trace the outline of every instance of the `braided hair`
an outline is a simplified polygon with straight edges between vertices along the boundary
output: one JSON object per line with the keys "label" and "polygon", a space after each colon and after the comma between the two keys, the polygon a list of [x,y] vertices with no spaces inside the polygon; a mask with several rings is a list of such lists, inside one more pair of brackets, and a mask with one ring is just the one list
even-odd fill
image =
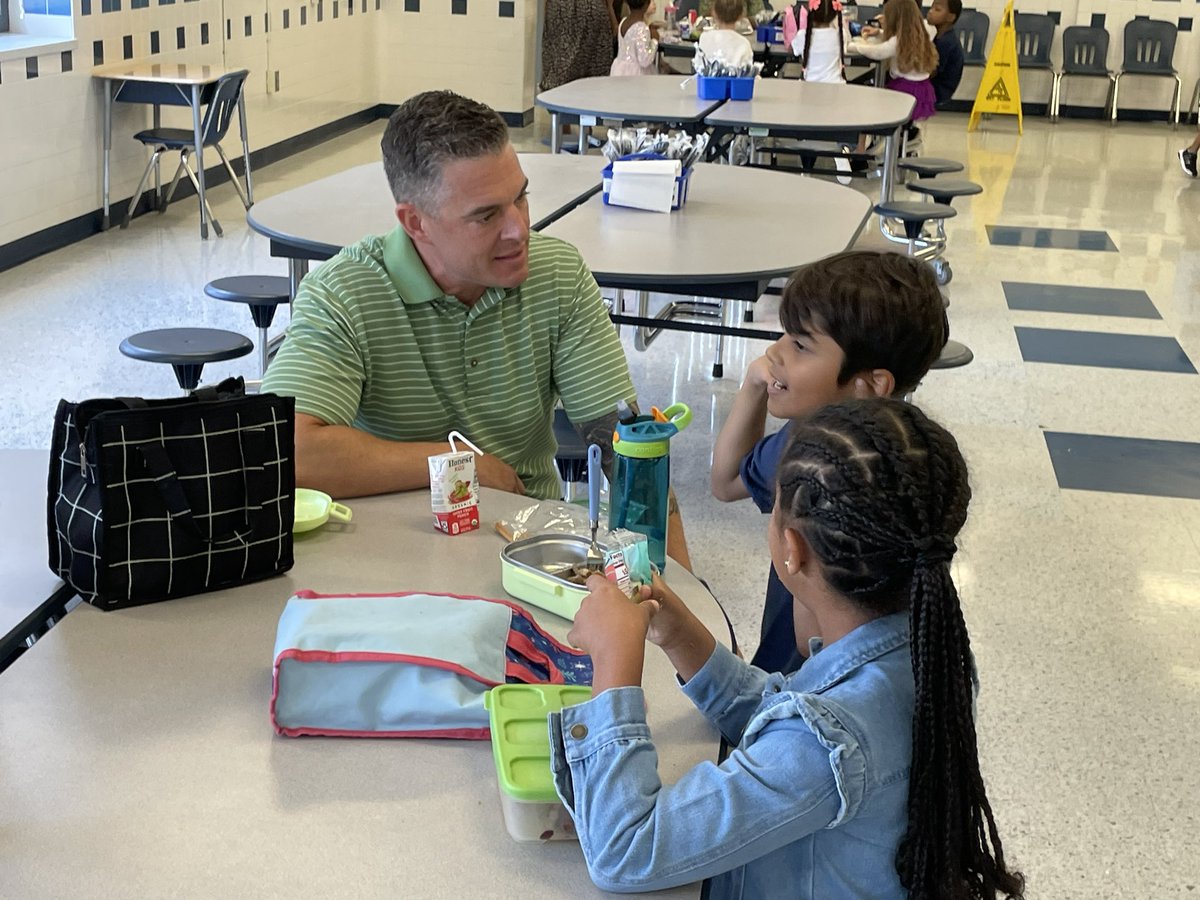
{"label": "braided hair", "polygon": [[[807,16],[802,63],[806,71],[810,61],[809,56],[814,25],[821,27],[828,25],[836,16],[839,42],[839,60],[844,60],[845,56],[843,21],[841,2],[835,6],[833,0],[820,0],[815,7],[811,3],[807,3]],[[799,6],[805,5],[806,0],[800,0]]]}
{"label": "braided hair", "polygon": [[965,462],[953,437],[915,407],[892,399],[870,399],[829,406],[793,426],[793,436],[780,462],[777,512],[784,526],[798,530],[821,562],[827,584],[860,608],[880,615],[909,610],[915,690],[907,829],[895,862],[902,884],[914,900],[972,900],[1023,896],[1024,877],[1008,868],[979,767],[972,703],[974,667],[969,638],[950,568],[956,537],[966,519],[970,490]]}

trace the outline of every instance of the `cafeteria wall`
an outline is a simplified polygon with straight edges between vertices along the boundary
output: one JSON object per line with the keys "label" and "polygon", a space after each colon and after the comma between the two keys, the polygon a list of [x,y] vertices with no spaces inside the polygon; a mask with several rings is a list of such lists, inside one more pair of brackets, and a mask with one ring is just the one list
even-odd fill
{"label": "cafeteria wall", "polygon": [[[158,58],[248,68],[247,105],[252,150],[272,145],[380,104],[394,104],[421,90],[446,86],[488,102],[514,123],[531,118],[535,82],[538,0],[72,0],[76,47],[68,52],[22,55],[0,61],[0,247],[97,210],[101,197],[101,86],[89,74],[94,64]],[[1019,0],[1022,12],[1053,12],[1060,18],[1051,59],[1061,60],[1061,28],[1071,24],[1103,24],[1113,36],[1108,65],[1119,68],[1124,24],[1137,15],[1169,20],[1181,28],[1174,60],[1184,80],[1184,108],[1200,70],[1200,50],[1192,30],[1192,0]],[[146,151],[130,136],[151,123],[148,107],[118,103],[113,124],[112,196],[115,202],[130,195],[145,163]],[[1126,78],[1121,87],[1122,109],[1165,111],[1170,103],[1170,79]],[[1063,107],[1101,107],[1106,87],[1102,79],[1066,79],[1062,99]],[[1021,76],[1023,100],[1042,102],[1049,96],[1049,74],[1029,71]],[[990,45],[1003,11],[1003,0],[981,0],[976,6],[991,16]],[[983,70],[968,69],[956,97],[973,99]],[[189,126],[186,110],[166,109],[163,124]]]}
{"label": "cafeteria wall", "polygon": [[[98,210],[102,196],[102,85],[89,75],[94,64],[161,59],[250,69],[246,97],[251,150],[269,146],[378,104],[378,36],[384,19],[383,0],[72,0],[77,47],[71,52],[0,59],[0,246]],[[131,135],[152,124],[149,106],[117,103],[114,109],[111,195],[115,204],[132,194],[149,154]],[[185,108],[163,109],[163,125],[191,127],[190,114]],[[236,121],[224,146],[232,157],[239,154]],[[174,162],[168,160],[163,177],[172,175]]]}

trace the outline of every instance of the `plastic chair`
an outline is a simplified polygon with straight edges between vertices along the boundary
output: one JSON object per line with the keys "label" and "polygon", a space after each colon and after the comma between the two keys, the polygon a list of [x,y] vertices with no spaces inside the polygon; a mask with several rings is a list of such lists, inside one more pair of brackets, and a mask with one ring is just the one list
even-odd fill
{"label": "plastic chair", "polygon": [[1116,80],[1114,74],[1108,69],[1107,60],[1110,37],[1103,27],[1071,26],[1063,30],[1062,41],[1063,65],[1060,71],[1055,72],[1052,87],[1050,115],[1053,121],[1058,119],[1061,93],[1061,82],[1067,76],[1106,77],[1110,82],[1105,100],[1104,115],[1108,116]]}
{"label": "plastic chair", "polygon": [[1017,55],[1018,70],[1044,70],[1052,75],[1050,97],[1047,101],[1047,112],[1049,112],[1053,95],[1053,67],[1050,57],[1056,23],[1049,14],[1034,14],[1016,13],[1014,19]]}
{"label": "plastic chair", "polygon": [[976,10],[963,10],[955,24],[955,29],[964,53],[964,65],[973,66],[986,66],[986,48],[988,35],[990,28],[990,19],[987,14]]}
{"label": "plastic chair", "polygon": [[[131,200],[121,225],[127,227],[151,171],[157,168],[162,154],[169,151],[180,151],[180,161],[170,184],[159,205],[160,214],[165,211],[177,189],[181,176],[186,172],[199,197],[199,201],[219,238],[223,233],[220,224],[213,215],[196,174],[188,163],[188,158],[195,145],[195,135],[191,129],[169,128],[147,129],[134,135],[134,139],[154,149]],[[219,142],[225,137],[235,113],[248,70],[230,72],[217,81],[201,124],[201,143],[204,148],[215,148],[231,179],[245,208],[249,209],[250,201]]]}
{"label": "plastic chair", "polygon": [[1124,61],[1121,69],[1116,75],[1113,82],[1111,112],[1111,121],[1116,123],[1118,111],[1118,96],[1120,79],[1128,74],[1174,78],[1175,83],[1171,111],[1171,121],[1177,125],[1179,121],[1182,82],[1173,65],[1173,57],[1177,36],[1177,27],[1169,21],[1148,19],[1134,19],[1126,24],[1124,32]]}
{"label": "plastic chair", "polygon": [[259,333],[259,356],[260,378],[265,376],[269,360],[267,330],[271,324],[278,305],[290,303],[290,279],[285,276],[263,276],[254,275],[228,277],[215,280],[205,285],[204,294],[218,300],[248,304],[255,325]]}
{"label": "plastic chair", "polygon": [[203,367],[206,363],[238,358],[253,351],[253,343],[243,335],[225,330],[201,328],[171,328],[138,333],[123,340],[120,345],[120,353],[134,359],[171,365],[180,387],[186,394],[198,386]]}

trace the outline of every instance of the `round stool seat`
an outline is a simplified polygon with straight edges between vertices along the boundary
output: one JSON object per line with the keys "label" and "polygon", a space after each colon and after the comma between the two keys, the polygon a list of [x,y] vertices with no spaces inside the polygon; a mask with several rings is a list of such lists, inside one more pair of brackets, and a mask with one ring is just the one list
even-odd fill
{"label": "round stool seat", "polygon": [[958,214],[953,207],[944,204],[915,201],[899,201],[894,200],[875,205],[874,211],[881,216],[901,220],[904,224],[905,232],[910,241],[920,237],[925,221],[953,218]]}
{"label": "round stool seat", "polygon": [[935,178],[937,179],[920,180],[907,186],[910,191],[930,196],[935,202],[948,204],[956,197],[975,195],[982,193],[982,186],[977,183],[966,180]]}
{"label": "round stool seat", "polygon": [[902,159],[896,163],[898,168],[914,172],[920,178],[931,178],[941,174],[949,174],[963,171],[965,167],[961,162],[949,159],[925,157],[911,157]]}
{"label": "round stool seat", "polygon": [[966,345],[954,340],[948,340],[940,355],[931,365],[930,369],[947,369],[965,366],[973,361],[973,353]]}
{"label": "round stool seat", "polygon": [[288,303],[290,298],[290,282],[287,276],[248,275],[227,277],[214,280],[205,285],[204,292],[213,299],[251,304],[256,303]]}
{"label": "round stool seat", "polygon": [[136,334],[123,340],[119,346],[122,354],[135,359],[172,365],[181,388],[191,390],[197,386],[204,364],[237,358],[249,354],[253,349],[253,343],[243,335],[225,330],[202,328],[175,328],[148,331]]}
{"label": "round stool seat", "polygon": [[249,275],[220,278],[206,284],[204,290],[207,295],[218,300],[248,304],[255,324],[261,330],[271,325],[277,306],[290,302],[290,280],[284,276]]}

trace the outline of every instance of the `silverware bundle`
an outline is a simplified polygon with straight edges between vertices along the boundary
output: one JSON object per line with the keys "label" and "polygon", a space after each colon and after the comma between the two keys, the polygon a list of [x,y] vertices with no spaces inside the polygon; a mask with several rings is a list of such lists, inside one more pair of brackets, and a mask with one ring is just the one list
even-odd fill
{"label": "silverware bundle", "polygon": [[670,134],[642,128],[616,128],[607,130],[608,141],[600,150],[610,162],[638,153],[653,153],[667,159],[679,159],[683,169],[687,169],[701,159],[708,143],[708,134],[693,135],[682,132]]}

